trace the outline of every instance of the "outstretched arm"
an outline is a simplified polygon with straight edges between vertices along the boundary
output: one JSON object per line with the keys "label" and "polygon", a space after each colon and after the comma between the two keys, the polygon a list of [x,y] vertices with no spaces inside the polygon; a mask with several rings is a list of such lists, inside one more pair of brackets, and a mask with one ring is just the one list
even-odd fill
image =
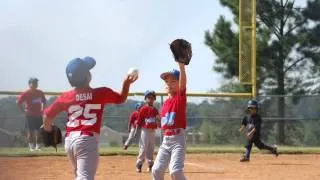
{"label": "outstretched arm", "polygon": [[179,85],[180,92],[181,92],[185,91],[186,87],[187,80],[186,75],[185,65],[184,63],[176,62],[178,63],[180,72]]}
{"label": "outstretched arm", "polygon": [[125,80],[123,82],[122,89],[120,93],[121,97],[121,103],[125,102],[127,98],[129,91],[130,85],[137,80],[138,76],[127,75],[125,78]]}

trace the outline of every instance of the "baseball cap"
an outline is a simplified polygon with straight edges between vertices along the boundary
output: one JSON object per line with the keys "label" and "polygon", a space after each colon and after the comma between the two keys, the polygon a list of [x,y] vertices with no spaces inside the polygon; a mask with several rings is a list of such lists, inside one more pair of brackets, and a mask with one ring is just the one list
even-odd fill
{"label": "baseball cap", "polygon": [[139,102],[135,104],[135,109],[137,110],[144,105],[143,104],[142,102]]}
{"label": "baseball cap", "polygon": [[94,58],[90,57],[86,57],[82,59],[80,58],[78,58],[72,59],[68,64],[66,68],[66,74],[70,84],[72,85],[70,86],[76,86],[85,82],[86,77],[88,72],[96,65],[96,62]]}
{"label": "baseball cap", "polygon": [[258,108],[258,102],[255,100],[249,100],[247,106],[249,108]]}
{"label": "baseball cap", "polygon": [[165,80],[169,75],[170,77],[170,75],[174,77],[178,80],[179,80],[180,73],[181,72],[175,69],[174,69],[171,71],[165,72],[160,75],[161,79]]}
{"label": "baseball cap", "polygon": [[144,95],[145,97],[149,95],[153,95],[156,96],[155,91],[153,90],[148,90],[146,91],[145,91]]}
{"label": "baseball cap", "polygon": [[28,84],[35,83],[33,82],[38,82],[39,80],[38,79],[34,77],[30,77],[28,81]]}

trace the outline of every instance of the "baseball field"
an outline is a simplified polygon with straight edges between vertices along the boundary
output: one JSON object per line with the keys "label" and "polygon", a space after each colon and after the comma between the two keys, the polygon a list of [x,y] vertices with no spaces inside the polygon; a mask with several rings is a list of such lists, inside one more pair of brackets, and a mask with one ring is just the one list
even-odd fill
{"label": "baseball field", "polygon": [[[239,159],[241,155],[241,148],[237,147],[217,147],[215,148],[189,148],[185,164],[185,173],[187,178],[191,180],[209,180],[213,179],[228,180],[248,180],[252,179],[267,180],[271,179],[274,180],[316,180],[320,179],[320,173],[319,169],[320,165],[320,148],[304,148],[282,147],[282,154],[278,157],[255,150],[249,163],[240,163]],[[70,163],[64,154],[63,149],[59,149],[57,153],[49,149],[45,149],[41,152],[37,152],[31,153],[21,148],[15,148],[13,149],[0,149],[0,167],[1,171],[0,175],[0,179],[10,180],[21,179],[31,180],[32,179],[73,179],[72,169]],[[134,148],[125,152],[118,148],[101,149],[101,155],[98,169],[96,177],[97,180],[109,179],[114,180],[150,180],[151,176],[146,170],[145,166],[142,173],[135,173],[136,149]],[[170,179],[170,175],[167,171],[164,179]]]}

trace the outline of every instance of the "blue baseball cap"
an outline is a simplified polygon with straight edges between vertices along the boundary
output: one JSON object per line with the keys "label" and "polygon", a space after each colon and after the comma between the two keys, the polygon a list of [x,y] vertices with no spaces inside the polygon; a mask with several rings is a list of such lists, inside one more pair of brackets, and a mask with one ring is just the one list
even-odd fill
{"label": "blue baseball cap", "polygon": [[258,108],[258,102],[255,100],[249,100],[247,106],[247,108]]}
{"label": "blue baseball cap", "polygon": [[76,86],[81,85],[85,82],[87,75],[87,74],[96,64],[95,58],[89,57],[82,58],[84,59],[78,58],[72,59],[68,64],[66,68],[66,74],[70,84],[72,85],[70,86]]}
{"label": "blue baseball cap", "polygon": [[148,90],[146,91],[145,91],[144,95],[145,97],[149,95],[152,95],[156,97],[156,94],[154,90]]}
{"label": "blue baseball cap", "polygon": [[30,77],[28,81],[28,85],[29,84],[35,83],[39,81],[38,79],[34,77]]}
{"label": "blue baseball cap", "polygon": [[165,72],[160,75],[161,79],[165,80],[168,76],[172,76],[178,80],[179,80],[180,73],[181,72],[175,69],[174,69],[171,71]]}
{"label": "blue baseball cap", "polygon": [[143,106],[143,103],[141,102],[139,102],[135,104],[135,109],[137,110]]}

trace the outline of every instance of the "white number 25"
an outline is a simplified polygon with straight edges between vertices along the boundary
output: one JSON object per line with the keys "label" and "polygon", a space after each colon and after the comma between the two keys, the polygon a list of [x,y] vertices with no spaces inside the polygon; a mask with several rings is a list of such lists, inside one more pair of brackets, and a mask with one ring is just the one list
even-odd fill
{"label": "white number 25", "polygon": [[78,119],[77,118],[81,116],[82,114],[85,119],[86,120],[81,120],[81,124],[84,125],[88,126],[93,125],[95,124],[97,120],[96,113],[90,113],[90,110],[100,110],[101,108],[101,104],[86,104],[84,108],[79,105],[73,105],[69,107],[68,112],[70,114],[69,116],[69,120],[67,124],[68,127],[76,127],[80,125],[80,120]]}

